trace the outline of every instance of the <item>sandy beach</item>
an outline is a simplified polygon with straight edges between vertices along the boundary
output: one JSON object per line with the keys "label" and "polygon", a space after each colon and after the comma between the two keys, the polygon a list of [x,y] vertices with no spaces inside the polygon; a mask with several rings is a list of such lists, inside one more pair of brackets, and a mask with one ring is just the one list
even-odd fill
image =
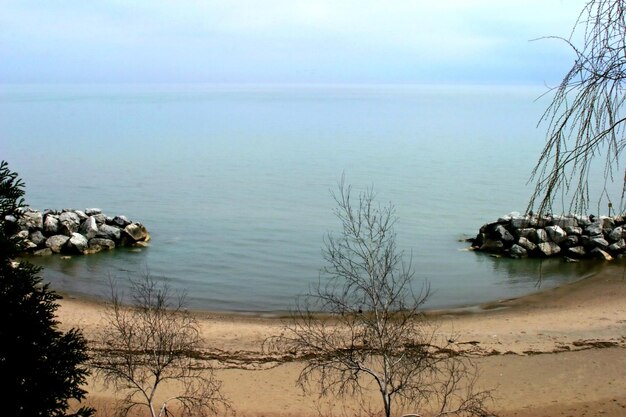
{"label": "sandy beach", "polygon": [[[471,351],[481,369],[480,386],[495,389],[493,410],[502,416],[520,417],[563,416],[595,416],[622,417],[626,415],[626,294],[626,269],[622,265],[614,264],[602,269],[598,274],[575,283],[516,299],[496,301],[469,311],[429,312],[428,316],[444,334],[454,335],[456,344]],[[223,381],[223,392],[230,400],[237,416],[316,416],[317,396],[304,394],[294,385],[302,364],[295,362],[269,365],[261,344],[265,339],[280,332],[282,320],[278,317],[262,317],[203,312],[197,313],[207,351],[221,359],[221,366],[216,376]],[[80,327],[91,340],[100,327],[104,305],[98,302],[65,297],[58,312],[62,328]],[[100,415],[108,415],[115,394],[91,377],[88,401],[101,410]]]}

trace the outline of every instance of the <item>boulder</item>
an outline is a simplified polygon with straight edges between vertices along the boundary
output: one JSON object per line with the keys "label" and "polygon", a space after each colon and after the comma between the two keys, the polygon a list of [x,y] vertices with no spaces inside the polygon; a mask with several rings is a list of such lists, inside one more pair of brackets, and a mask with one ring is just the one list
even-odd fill
{"label": "boulder", "polygon": [[585,232],[590,236],[596,236],[601,235],[603,234],[603,230],[602,225],[600,222],[594,222],[589,225],[585,228]]}
{"label": "boulder", "polygon": [[536,229],[534,234],[532,237],[533,242],[537,244],[543,243],[548,241],[549,239],[548,235],[545,229]]}
{"label": "boulder", "polygon": [[525,237],[520,237],[517,244],[522,247],[528,251],[532,252],[536,250],[537,246],[527,238]]}
{"label": "boulder", "polygon": [[554,226],[546,226],[545,230],[548,234],[549,238],[554,242],[558,244],[562,243],[563,242],[567,239],[567,234],[561,227],[557,225],[552,225]]}
{"label": "boulder", "polygon": [[77,252],[81,252],[85,251],[88,247],[88,241],[86,237],[79,233],[73,233],[68,242],[67,246]]}
{"label": "boulder", "polygon": [[574,246],[576,247],[571,247],[567,249],[567,255],[578,258],[583,258],[586,254],[586,253],[585,249],[581,246]]}
{"label": "boulder", "polygon": [[106,217],[105,215],[100,213],[101,214],[96,214],[91,216],[97,221],[95,222],[99,225],[107,223],[106,222]]}
{"label": "boulder", "polygon": [[23,240],[28,239],[29,235],[29,234],[28,230],[20,230],[16,235],[17,238],[21,240]]}
{"label": "boulder", "polygon": [[518,244],[513,244],[509,251],[510,256],[514,258],[521,258],[528,257],[528,253],[526,249]]}
{"label": "boulder", "polygon": [[486,239],[485,241],[480,248],[481,251],[496,253],[502,252],[504,248],[504,244],[502,241],[494,239]]}
{"label": "boulder", "polygon": [[86,220],[82,222],[79,229],[80,233],[88,239],[94,238],[97,234],[99,229],[96,220],[93,216],[89,216]]}
{"label": "boulder", "polygon": [[528,228],[530,225],[530,218],[527,216],[515,216],[511,218],[510,222],[511,226],[515,229]]}
{"label": "boulder", "polygon": [[554,216],[552,220],[553,225],[558,226],[564,229],[567,227],[576,227],[578,226],[578,222],[576,218],[570,215],[571,216]]}
{"label": "boulder", "polygon": [[138,223],[133,223],[128,225],[124,228],[124,232],[129,236],[135,241],[142,241],[147,239],[149,235],[146,229],[142,224]]}
{"label": "boulder", "polygon": [[80,218],[75,212],[71,211],[64,211],[59,217],[59,233],[63,234],[68,236],[68,237],[72,235],[72,233],[77,232],[80,225]]}
{"label": "boulder", "polygon": [[623,239],[620,240],[610,245],[609,244],[608,250],[614,253],[620,253],[626,251],[626,241]]}
{"label": "boulder", "polygon": [[599,221],[600,224],[603,229],[614,229],[615,227],[615,221],[612,217],[604,216],[600,216]]}
{"label": "boulder", "polygon": [[6,215],[5,217],[5,221],[9,223],[13,223],[16,224],[18,220],[15,216],[11,215]]}
{"label": "boulder", "polygon": [[23,250],[30,251],[37,249],[37,244],[36,244],[31,241],[27,239],[24,239],[21,243],[22,246],[21,246]]}
{"label": "boulder", "polygon": [[536,215],[530,217],[530,227],[535,228],[541,228],[545,227],[548,223],[549,219],[546,218],[541,216],[536,216]]}
{"label": "boulder", "polygon": [[55,235],[48,238],[45,243],[46,247],[50,248],[52,252],[56,253],[60,253],[62,249],[65,245],[69,239],[69,237],[65,235]]}
{"label": "boulder", "polygon": [[131,222],[126,216],[121,215],[119,216],[115,216],[112,220],[112,224],[113,224],[121,228],[123,228],[132,223]]}
{"label": "boulder", "polygon": [[82,222],[88,218],[88,215],[82,211],[80,210],[74,210],[74,213],[76,213],[80,220]]}
{"label": "boulder", "polygon": [[589,242],[590,246],[604,250],[608,249],[609,245],[609,242],[601,236],[591,236]]}
{"label": "boulder", "polygon": [[575,216],[580,227],[584,228],[588,226],[594,222],[588,217],[590,216]]}
{"label": "boulder", "polygon": [[579,236],[575,235],[570,235],[569,237],[568,235],[566,239],[563,243],[562,241],[562,246],[567,247],[573,247],[578,245],[580,240]]}
{"label": "boulder", "polygon": [[568,235],[574,235],[578,236],[582,235],[583,229],[580,227],[575,227],[567,226],[563,228]]}
{"label": "boulder", "polygon": [[609,261],[613,260],[613,258],[610,254],[603,250],[597,247],[590,251],[590,255],[595,258],[604,260]]}
{"label": "boulder", "polygon": [[36,230],[36,231],[30,233],[29,238],[29,240],[35,244],[35,245],[40,246],[45,245],[46,238],[40,230]]}
{"label": "boulder", "polygon": [[622,239],[624,235],[624,231],[622,227],[616,227],[608,234],[608,238],[613,242],[616,242]]}
{"label": "boulder", "polygon": [[114,249],[116,245],[114,241],[109,239],[101,238],[94,238],[89,240],[88,245],[89,243],[89,249],[95,249],[100,250],[104,249],[109,250]]}
{"label": "boulder", "polygon": [[116,242],[120,240],[121,232],[119,228],[117,227],[105,224],[103,224],[98,227],[98,231],[95,237],[108,239],[112,240]]}
{"label": "boulder", "polygon": [[43,225],[43,230],[45,234],[49,236],[57,234],[59,230],[59,219],[57,215],[51,214],[47,214],[45,217]]}
{"label": "boulder", "polygon": [[48,256],[52,255],[53,251],[49,248],[42,248],[44,249],[40,249],[33,252],[33,255],[38,256]]}
{"label": "boulder", "polygon": [[498,238],[504,242],[510,243],[515,241],[515,239],[513,235],[502,225],[498,225],[495,229],[495,233]]}
{"label": "boulder", "polygon": [[87,216],[91,216],[100,214],[102,213],[101,209],[97,208],[88,208],[84,210],[84,212]]}
{"label": "boulder", "polygon": [[28,230],[32,231],[43,228],[43,216],[41,212],[29,210],[23,213],[20,217],[17,222],[19,228],[23,230]]}
{"label": "boulder", "polygon": [[562,249],[554,242],[542,242],[537,245],[539,250],[543,255],[547,257],[552,256],[559,253]]}
{"label": "boulder", "polygon": [[533,228],[521,228],[516,230],[516,235],[517,233],[518,237],[524,237],[530,239],[531,239],[534,233],[535,233],[535,229]]}

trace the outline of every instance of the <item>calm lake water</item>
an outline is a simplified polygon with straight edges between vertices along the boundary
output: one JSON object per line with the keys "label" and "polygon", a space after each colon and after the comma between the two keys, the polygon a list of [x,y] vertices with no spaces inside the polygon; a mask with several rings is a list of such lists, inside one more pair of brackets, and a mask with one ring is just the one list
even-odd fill
{"label": "calm lake water", "polygon": [[536,100],[544,88],[508,87],[338,86],[142,86],[128,85],[56,86],[4,86],[0,92],[0,155],[26,182],[27,202],[36,209],[100,207],[108,215],[123,214],[146,225],[152,236],[151,246],[138,252],[123,249],[84,257],[33,259],[45,267],[44,276],[56,290],[80,295],[105,296],[110,276],[122,282],[147,270],[176,289],[185,290],[193,308],[216,310],[266,312],[285,310],[318,279],[323,262],[320,250],[326,233],[338,230],[331,193],[343,174],[356,191],[373,186],[381,203],[393,202],[399,219],[395,227],[399,244],[416,267],[415,286],[428,282],[432,290],[428,307],[458,307],[535,291],[541,273],[543,289],[587,274],[592,265],[498,259],[463,250],[469,245],[459,240],[475,234],[481,225],[509,212],[525,210],[532,187],[526,183],[544,142],[544,127],[535,127],[547,102]]}

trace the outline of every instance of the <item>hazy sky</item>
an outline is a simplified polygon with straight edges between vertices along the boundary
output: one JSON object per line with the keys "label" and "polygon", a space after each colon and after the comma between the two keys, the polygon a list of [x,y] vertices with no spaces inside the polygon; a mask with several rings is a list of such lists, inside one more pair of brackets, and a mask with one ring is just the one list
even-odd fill
{"label": "hazy sky", "polygon": [[571,63],[572,55],[565,45],[553,40],[530,41],[546,35],[567,36],[585,0],[271,0],[0,0],[0,83],[31,82],[82,82],[329,83],[400,83],[539,84],[558,81]]}

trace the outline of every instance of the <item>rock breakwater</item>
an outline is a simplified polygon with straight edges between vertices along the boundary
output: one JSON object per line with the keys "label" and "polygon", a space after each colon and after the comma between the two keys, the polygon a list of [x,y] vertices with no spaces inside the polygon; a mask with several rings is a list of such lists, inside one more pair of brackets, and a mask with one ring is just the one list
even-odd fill
{"label": "rock breakwater", "polygon": [[50,255],[54,253],[77,254],[91,254],[121,246],[146,246],[151,237],[145,227],[140,223],[131,221],[127,217],[122,215],[111,217],[103,214],[101,210],[96,208],[87,209],[83,211],[70,209],[38,211],[30,208],[22,209],[15,215],[9,215],[5,217],[5,224],[13,235],[21,240],[23,252],[41,256]]}
{"label": "rock breakwater", "polygon": [[473,249],[493,254],[504,255],[514,258],[560,256],[569,261],[573,261],[583,258],[595,258],[610,260],[626,252],[626,219],[622,216],[607,216],[547,215],[543,216],[530,214],[522,215],[518,213],[512,213],[499,219],[495,222],[486,224],[482,226],[476,238],[470,240]]}

